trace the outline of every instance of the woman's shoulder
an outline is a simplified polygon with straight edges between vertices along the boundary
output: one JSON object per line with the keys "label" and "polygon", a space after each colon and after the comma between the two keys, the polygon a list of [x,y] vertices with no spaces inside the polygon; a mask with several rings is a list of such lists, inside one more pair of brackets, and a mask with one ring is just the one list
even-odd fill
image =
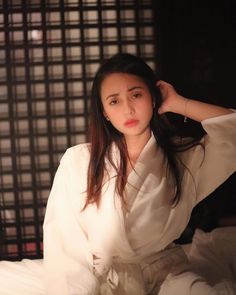
{"label": "woman's shoulder", "polygon": [[90,148],[91,144],[89,143],[82,143],[78,144],[67,149],[66,152],[69,153],[79,154],[84,153],[82,154],[88,153],[89,155],[90,151]]}
{"label": "woman's shoulder", "polygon": [[80,164],[82,162],[86,162],[89,160],[90,154],[90,143],[82,143],[68,148],[62,157],[61,160],[62,164],[64,162],[78,163],[79,160]]}

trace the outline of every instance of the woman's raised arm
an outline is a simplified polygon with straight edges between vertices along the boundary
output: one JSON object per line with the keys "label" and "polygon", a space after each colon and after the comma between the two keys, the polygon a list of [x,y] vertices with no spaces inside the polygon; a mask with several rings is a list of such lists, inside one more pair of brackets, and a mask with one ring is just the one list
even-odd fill
{"label": "woman's raised arm", "polygon": [[228,114],[233,112],[226,108],[190,99],[180,95],[177,93],[172,85],[164,81],[161,80],[156,83],[159,88],[163,99],[163,102],[158,112],[161,114],[168,112],[171,112],[182,115],[189,118],[199,122],[203,121],[203,120],[223,115]]}

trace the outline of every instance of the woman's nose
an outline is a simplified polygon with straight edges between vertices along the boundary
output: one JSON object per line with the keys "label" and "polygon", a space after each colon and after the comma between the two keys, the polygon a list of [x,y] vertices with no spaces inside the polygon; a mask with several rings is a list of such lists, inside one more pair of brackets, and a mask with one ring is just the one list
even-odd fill
{"label": "woman's nose", "polygon": [[134,108],[132,104],[132,102],[128,101],[127,100],[124,104],[124,113],[129,115],[134,113]]}

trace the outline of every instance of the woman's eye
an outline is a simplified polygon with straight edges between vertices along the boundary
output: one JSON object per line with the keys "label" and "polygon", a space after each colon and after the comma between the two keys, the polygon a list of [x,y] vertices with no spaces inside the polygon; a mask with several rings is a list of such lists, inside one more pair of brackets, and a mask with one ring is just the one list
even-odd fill
{"label": "woman's eye", "polygon": [[140,93],[134,93],[133,96],[133,98],[139,98],[143,95]]}
{"label": "woman's eye", "polygon": [[109,102],[110,105],[114,105],[118,103],[118,100],[114,99]]}

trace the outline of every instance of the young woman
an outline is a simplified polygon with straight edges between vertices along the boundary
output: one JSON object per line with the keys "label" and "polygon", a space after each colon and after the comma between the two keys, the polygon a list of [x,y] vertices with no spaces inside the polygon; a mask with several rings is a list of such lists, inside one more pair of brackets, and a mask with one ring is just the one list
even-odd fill
{"label": "young woman", "polygon": [[[91,139],[89,144],[80,144],[67,150],[61,160],[48,201],[44,226],[44,257],[47,295],[102,295],[115,294],[124,295],[165,294],[217,294],[215,290],[191,271],[191,267],[182,249],[172,243],[184,230],[189,220],[193,207],[229,177],[236,169],[236,161],[232,161],[236,154],[236,115],[231,110],[188,99],[176,93],[171,85],[163,81],[158,82],[153,72],[140,58],[127,54],[118,54],[110,59],[101,66],[95,77],[92,90],[91,109]],[[190,118],[200,122],[207,133],[200,141],[184,142],[175,138],[165,116],[166,112],[173,112]]]}

